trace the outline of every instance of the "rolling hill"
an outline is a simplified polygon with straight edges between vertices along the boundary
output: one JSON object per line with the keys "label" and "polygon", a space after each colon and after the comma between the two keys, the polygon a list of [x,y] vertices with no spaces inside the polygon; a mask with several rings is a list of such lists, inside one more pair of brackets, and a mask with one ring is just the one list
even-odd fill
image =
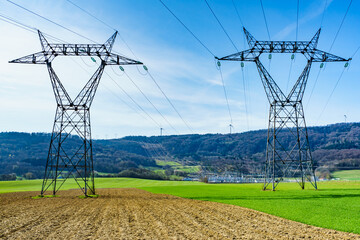
{"label": "rolling hill", "polygon": [[[245,173],[261,173],[265,155],[267,130],[258,130],[241,133],[231,134],[207,134],[201,135],[197,134],[187,135],[159,136],[148,137],[140,136],[130,136],[118,139],[100,140],[93,140],[95,170],[100,173],[111,173],[116,174],[131,169],[145,169],[167,175],[177,174],[183,176],[190,172],[195,172],[202,167],[215,171],[239,171]],[[318,171],[330,172],[340,169],[355,169],[360,167],[360,123],[341,123],[332,125],[307,128],[315,166]],[[15,173],[18,177],[29,173],[26,178],[41,178],[44,170],[51,135],[47,133],[35,133],[1,132],[0,137],[0,175]],[[72,135],[72,141],[81,141],[78,137]]]}

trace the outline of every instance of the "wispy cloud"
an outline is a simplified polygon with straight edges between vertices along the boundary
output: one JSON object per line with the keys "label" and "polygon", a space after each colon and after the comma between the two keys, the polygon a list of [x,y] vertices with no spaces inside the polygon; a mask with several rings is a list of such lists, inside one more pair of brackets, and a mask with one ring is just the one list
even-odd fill
{"label": "wispy cloud", "polygon": [[[334,0],[322,0],[322,4],[318,4],[318,1],[314,2],[314,8],[311,8],[312,10],[305,13],[305,16],[299,19],[299,27],[309,22],[315,18],[323,14],[333,1]],[[297,26],[296,22],[292,22],[294,23],[289,24],[276,34],[275,33],[274,39],[281,40],[282,40],[287,37],[296,30],[296,26]]]}

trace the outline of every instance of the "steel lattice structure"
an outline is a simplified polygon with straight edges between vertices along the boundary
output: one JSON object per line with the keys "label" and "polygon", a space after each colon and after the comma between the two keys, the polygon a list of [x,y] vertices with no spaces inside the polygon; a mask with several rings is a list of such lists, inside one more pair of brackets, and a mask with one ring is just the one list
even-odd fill
{"label": "steel lattice structure", "polygon": [[[117,33],[116,31],[104,44],[54,44],[47,41],[42,33],[38,31],[39,37],[43,51],[10,61],[10,63],[46,64],[57,103],[57,107],[55,117],[46,166],[41,193],[42,196],[52,185],[52,193],[54,196],[67,179],[72,176],[75,180],[80,188],[86,196],[95,194],[92,144],[90,118],[90,107],[92,103],[103,72],[106,65],[123,65],[142,64],[142,63],[111,52]],[[96,71],[73,101],[68,94],[54,70],[52,66],[52,61],[59,56],[91,56],[98,57],[101,61],[100,65]]]}
{"label": "steel lattice structure", "polygon": [[[307,179],[317,190],[317,185],[313,165],[304,113],[302,101],[312,63],[315,62],[338,62],[352,60],[342,58],[326,52],[317,49],[317,45],[321,29],[319,29],[310,41],[257,41],[244,27],[243,29],[250,49],[246,50],[221,58],[217,58],[218,60],[255,62],[270,105],[267,143],[265,167],[265,179],[263,189],[266,190],[271,182],[273,191],[277,187],[278,183],[285,178],[295,178],[303,190]],[[301,53],[306,57],[307,63],[303,71],[288,95],[285,95],[270,75],[261,62],[259,58],[262,53]]]}

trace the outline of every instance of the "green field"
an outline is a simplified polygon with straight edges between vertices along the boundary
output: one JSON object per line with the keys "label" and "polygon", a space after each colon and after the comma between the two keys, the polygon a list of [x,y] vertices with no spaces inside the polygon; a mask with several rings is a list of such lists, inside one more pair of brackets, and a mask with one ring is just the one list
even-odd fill
{"label": "green field", "polygon": [[[207,184],[195,182],[160,181],[122,178],[100,178],[96,180],[96,188],[126,188],[133,187],[143,189],[155,193],[164,193],[193,199],[218,202],[246,207],[312,225],[344,231],[352,232],[360,234],[360,182],[354,181],[332,181],[319,183],[319,190],[316,191],[310,188],[309,183],[305,190],[301,190],[299,186],[295,183],[282,183],[278,186],[278,190],[274,192],[270,191],[261,191],[261,184]],[[0,192],[29,191],[39,191],[41,184],[41,180],[0,182]],[[77,188],[74,182],[69,181],[64,187],[64,189]]]}
{"label": "green field", "polygon": [[170,161],[156,160],[156,164],[160,166],[168,166],[172,167],[172,169],[189,173],[196,173],[200,171],[200,166],[192,166],[182,165],[179,163],[174,161]]}
{"label": "green field", "polygon": [[[129,178],[96,178],[95,183],[95,188],[130,188],[153,187],[159,186],[170,187],[176,186],[199,185],[203,185],[203,183],[197,182],[173,181],[162,181],[141,179]],[[0,193],[12,192],[27,191],[40,191],[41,189],[42,180],[24,180],[20,181],[0,181]],[[66,181],[61,189],[64,190],[72,189],[76,189],[79,187],[72,178]]]}
{"label": "green field", "polygon": [[342,171],[337,171],[332,173],[332,176],[341,180],[360,180],[360,170],[344,170]]}

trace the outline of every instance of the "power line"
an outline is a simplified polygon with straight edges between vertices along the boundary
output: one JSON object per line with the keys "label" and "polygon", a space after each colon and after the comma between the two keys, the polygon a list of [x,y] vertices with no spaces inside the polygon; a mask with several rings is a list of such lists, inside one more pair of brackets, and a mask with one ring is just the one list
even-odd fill
{"label": "power line", "polygon": [[291,59],[289,71],[287,83],[286,88],[286,95],[288,91],[288,86],[290,81],[292,69],[293,62],[295,58],[295,57],[294,55],[294,59]]}
{"label": "power line", "polygon": [[[230,126],[232,126],[233,121],[231,112],[229,103],[226,89],[221,68],[220,62],[218,62],[218,70],[219,70],[222,83],[222,85],[226,101],[229,114],[230,120]],[[230,37],[213,10],[207,1],[208,0],[204,0],[209,9],[212,13],[215,18],[226,35],[236,50],[238,53],[239,51],[238,49]]]}
{"label": "power line", "polygon": [[10,0],[5,0],[12,4],[26,11],[39,17],[60,27],[77,35],[90,41],[94,43],[96,43],[96,42],[87,37],[72,30],[66,27],[51,20],[50,19],[43,16],[18,4]]}
{"label": "power line", "polygon": [[266,17],[263,5],[262,0],[260,0],[261,7],[263,15],[265,22],[266,27],[269,40],[271,41],[271,39],[268,26]]}
{"label": "power line", "polygon": [[94,18],[106,26],[115,31],[116,31],[118,30],[114,28],[94,15],[86,10],[82,8],[81,7],[70,0],[65,0],[74,6],[78,8],[82,11]]}
{"label": "power line", "polygon": [[[151,120],[156,124],[154,125],[160,126],[160,124],[156,121],[140,106],[120,85],[116,84],[118,83],[106,72],[105,72],[112,81],[121,89],[123,93],[125,93],[140,110],[148,116],[150,120]],[[141,114],[140,113],[139,111],[134,108],[129,104],[112,91],[112,90],[105,86],[105,88],[109,91],[126,105],[143,118],[149,120]],[[74,62],[87,73],[91,76],[91,73],[90,73],[79,64],[78,63],[78,62],[73,59],[70,59]]]}
{"label": "power line", "polygon": [[[286,88],[286,94],[288,90],[289,81],[290,83],[291,74],[292,70],[293,62],[295,62],[296,57],[293,53],[291,56],[291,60],[290,65],[288,77]],[[299,20],[298,22],[299,16],[299,0],[297,2],[297,9],[296,26],[296,42],[298,39],[298,24]]]}
{"label": "power line", "polygon": [[233,5],[235,9],[237,16],[242,26],[243,28],[244,26],[244,25],[239,13],[235,3],[234,0],[232,0]]}
{"label": "power line", "polygon": [[152,117],[132,98],[116,81],[106,72],[104,72],[115,84],[116,86],[120,88],[123,93],[127,95],[127,97],[129,97],[134,104],[143,112],[159,127],[161,127],[161,125]]}
{"label": "power line", "polygon": [[[165,93],[154,77],[150,74],[149,70],[146,67],[147,74],[144,75],[149,75],[149,76],[155,84],[162,94],[166,99],[171,106],[177,114],[179,117],[187,127],[192,133],[194,132],[193,130],[188,123],[187,123],[179,112],[169,98]],[[173,126],[169,123],[169,124],[171,127]],[[166,121],[168,122],[167,119]]]}
{"label": "power line", "polygon": [[[271,39],[270,35],[267,21],[263,5],[262,0],[260,0],[261,7],[265,23],[266,27],[269,40],[270,42],[271,40]],[[269,65],[268,70],[269,68],[269,74],[270,72],[271,62],[272,56],[270,52],[269,57]]]}
{"label": "power line", "polygon": [[[248,105],[246,89],[246,84],[244,72],[242,66],[241,70],[242,69],[243,88],[244,95],[245,107],[246,116],[247,128],[249,131],[249,128]],[[232,3],[233,5],[239,20],[243,28],[244,26],[244,25],[234,0],[232,0]],[[244,37],[244,46],[245,44],[245,35],[243,35]]]}
{"label": "power line", "polygon": [[[352,0],[350,0],[349,4],[345,13],[344,17],[343,17],[340,25],[337,32],[336,33],[333,41],[329,49],[329,51],[331,50],[334,44],[341,29],[347,15],[349,10],[352,3]],[[331,93],[330,94],[329,98],[328,98],[326,103],[317,120],[318,122],[321,117],[327,106],[334,92],[340,81],[345,70],[345,66],[340,76],[337,81]],[[356,49],[356,51],[355,54],[357,51]]]}
{"label": "power line", "polygon": [[[249,73],[248,68],[244,68],[245,72],[245,85],[249,92],[252,92],[250,91],[249,91],[251,87],[250,82],[252,82],[248,80],[249,78]],[[247,94],[247,100],[248,112],[251,116],[252,110],[251,105],[252,107],[251,101],[252,103],[251,98],[251,94]]]}
{"label": "power line", "polygon": [[232,125],[233,121],[232,116],[230,108],[228,99],[227,95],[227,91],[226,90],[224,81],[222,71],[220,66],[219,65],[219,70],[221,78],[223,89],[227,105],[229,115],[231,123]]}
{"label": "power line", "polygon": [[2,20],[6,22],[21,28],[23,28],[23,29],[34,33],[35,31],[36,33],[37,29],[25,24],[21,23],[10,17],[6,16],[2,14],[0,14],[0,17],[4,18],[0,20]]}
{"label": "power line", "polygon": [[[33,33],[37,33],[38,29],[20,22],[8,16],[1,14],[0,15],[0,20],[1,20],[8,23],[21,28],[28,31]],[[64,41],[56,37],[46,33],[42,33],[46,36],[52,39],[60,42],[64,42],[65,43]]]}
{"label": "power line", "polygon": [[138,58],[132,50],[128,44],[117,29],[110,25],[104,21],[97,17],[93,14],[76,4],[70,0],[65,0],[67,1],[71,4],[79,9],[85,13],[98,21],[107,27],[112,30],[117,31],[120,38],[124,43],[126,46],[137,60],[138,60]]}
{"label": "power line", "polygon": [[318,118],[317,121],[318,122],[325,110],[335,90],[338,85],[338,84],[340,81],[346,68],[344,67],[334,87],[328,98],[324,107],[321,112],[321,113]]}
{"label": "power line", "polygon": [[201,44],[212,56],[215,56],[211,50],[197,37],[196,36],[180,19],[175,15],[173,11],[170,10],[162,0],[159,0],[162,5],[170,12],[187,31]]}
{"label": "power line", "polygon": [[207,1],[208,0],[204,0],[206,4],[219,24],[226,35],[236,50],[239,52],[239,51],[234,43],[227,32],[224,27],[221,23],[219,19],[217,17],[215,13]]}
{"label": "power line", "polygon": [[137,109],[136,111],[136,108],[133,107],[121,98],[120,99],[119,95],[112,91],[110,88],[103,84],[104,88],[106,89],[113,95],[117,98],[123,103],[126,105],[140,116],[145,119],[148,120],[148,119],[141,114],[140,113]]}
{"label": "power line", "polygon": [[194,132],[192,128],[189,125],[184,119],[182,116],[171,101],[159,85],[155,79],[150,73],[148,70],[148,74],[152,80],[156,85],[160,91],[161,92],[168,102],[172,107],[179,117],[187,127],[192,133]]}
{"label": "power line", "polygon": [[175,132],[178,132],[174,127],[165,117],[158,109],[153,103],[145,94],[140,88],[129,75],[125,72],[124,72],[127,77],[133,84],[144,97],[152,106],[158,113],[166,122]]}
{"label": "power line", "polygon": [[352,59],[354,57],[359,50],[360,48],[360,46],[359,46],[351,57]]}
{"label": "power line", "polygon": [[320,25],[320,28],[322,28],[324,18],[327,7],[327,1],[329,0],[326,0],[325,3],[323,12]]}
{"label": "power line", "polygon": [[[115,93],[109,88],[105,85],[103,83],[103,85],[105,88],[106,89],[117,98],[130,108],[140,116],[146,120],[150,120],[149,119],[143,116],[139,111],[134,108],[129,104],[123,100],[123,99],[119,97],[119,95]],[[86,72],[90,75],[92,75],[91,74],[73,59],[70,60],[72,60],[77,64]],[[145,148],[144,147],[146,154],[147,152],[148,157],[152,157],[148,150]],[[156,152],[158,151],[153,147],[153,150],[154,148]],[[165,155],[169,155],[167,154],[162,154]],[[114,70],[113,72],[116,74]]]}
{"label": "power line", "polygon": [[313,94],[315,87],[317,83],[322,69],[320,67],[319,70],[313,86],[310,94],[308,100],[306,107],[307,108],[310,102],[310,100]]}
{"label": "power line", "polygon": [[349,10],[352,3],[352,0],[350,0],[350,2],[347,9],[345,14],[342,20],[338,30],[336,33],[335,37],[330,47],[329,51],[331,51],[332,48],[336,40],[341,29],[345,19],[347,15]]}
{"label": "power line", "polygon": [[242,66],[241,68],[242,72],[243,88],[244,95],[245,107],[246,116],[247,128],[249,131],[249,126],[248,111],[247,102],[247,98],[245,93],[246,93],[245,81],[244,70]]}

